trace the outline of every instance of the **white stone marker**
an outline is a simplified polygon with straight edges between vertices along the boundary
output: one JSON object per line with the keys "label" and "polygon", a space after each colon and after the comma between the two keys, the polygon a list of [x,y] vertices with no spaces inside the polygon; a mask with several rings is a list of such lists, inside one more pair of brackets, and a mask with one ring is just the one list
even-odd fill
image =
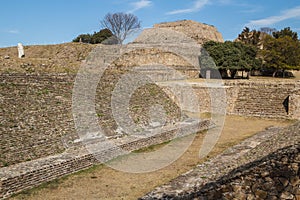
{"label": "white stone marker", "polygon": [[18,57],[21,58],[25,57],[24,51],[24,47],[23,47],[22,43],[18,43],[18,47],[17,45],[18,51]]}
{"label": "white stone marker", "polygon": [[206,72],[206,79],[211,79],[211,72],[212,71],[208,70]]}

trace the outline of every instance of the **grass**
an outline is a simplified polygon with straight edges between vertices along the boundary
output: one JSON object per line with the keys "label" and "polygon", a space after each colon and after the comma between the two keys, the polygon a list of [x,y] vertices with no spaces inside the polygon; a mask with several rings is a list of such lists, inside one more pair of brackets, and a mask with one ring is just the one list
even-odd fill
{"label": "grass", "polygon": [[161,148],[170,143],[172,141],[167,141],[160,144],[154,145],[148,147],[142,148],[138,150],[133,151],[133,153],[143,153],[156,151],[156,150]]}
{"label": "grass", "polygon": [[103,169],[103,164],[98,164],[100,165],[94,165],[91,167],[90,168],[79,171],[72,174],[66,175],[66,176],[43,183],[42,184],[38,186],[33,188],[27,189],[19,193],[15,194],[12,195],[11,198],[19,198],[24,199],[22,198],[28,197],[42,191],[43,190],[54,190],[58,188],[59,188],[60,185],[71,178],[75,176],[90,176],[91,179],[94,179],[98,177],[95,175],[94,175],[97,170],[101,170],[102,167]]}

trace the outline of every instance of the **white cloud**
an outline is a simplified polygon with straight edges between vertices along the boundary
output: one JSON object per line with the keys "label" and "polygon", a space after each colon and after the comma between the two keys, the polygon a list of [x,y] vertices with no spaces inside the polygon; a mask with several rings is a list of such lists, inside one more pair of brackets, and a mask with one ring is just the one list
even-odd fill
{"label": "white cloud", "polygon": [[265,18],[257,20],[251,20],[246,26],[252,27],[253,26],[270,26],[285,20],[291,19],[295,18],[300,17],[300,6],[297,7],[283,11],[280,15],[274,16],[272,16]]}
{"label": "white cloud", "polygon": [[153,1],[147,0],[142,0],[135,2],[131,3],[131,4],[133,7],[133,9],[128,12],[131,13],[132,13],[138,10],[151,6],[152,2]]}
{"label": "white cloud", "polygon": [[196,0],[191,8],[184,9],[180,9],[168,12],[167,13],[168,15],[172,15],[186,13],[190,13],[199,11],[199,10],[209,3],[209,0],[197,0],[197,2]]}
{"label": "white cloud", "polygon": [[21,33],[17,30],[8,30],[7,33],[14,34],[18,34]]}

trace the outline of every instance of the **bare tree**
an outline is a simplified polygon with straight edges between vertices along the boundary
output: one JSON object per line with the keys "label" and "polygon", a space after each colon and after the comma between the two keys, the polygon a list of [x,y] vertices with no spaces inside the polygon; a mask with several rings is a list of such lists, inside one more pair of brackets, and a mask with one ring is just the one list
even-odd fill
{"label": "bare tree", "polygon": [[109,29],[114,35],[117,39],[119,44],[122,44],[127,37],[136,30],[140,28],[140,22],[136,16],[130,13],[123,13],[119,12],[121,13],[110,13],[106,14],[104,18],[101,22],[102,27],[105,28]]}
{"label": "bare tree", "polygon": [[259,31],[266,33],[270,35],[272,35],[273,32],[276,32],[276,29],[274,28],[267,27],[263,27],[259,29],[261,30]]}

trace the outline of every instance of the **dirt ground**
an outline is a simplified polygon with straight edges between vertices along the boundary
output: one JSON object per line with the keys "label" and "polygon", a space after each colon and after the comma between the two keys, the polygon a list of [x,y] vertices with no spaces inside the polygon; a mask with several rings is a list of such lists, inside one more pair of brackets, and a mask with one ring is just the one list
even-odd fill
{"label": "dirt ground", "polygon": [[[165,183],[185,172],[193,168],[198,164],[204,161],[199,159],[199,152],[205,133],[198,133],[189,149],[176,161],[170,165],[158,171],[141,174],[133,174],[115,170],[103,165],[96,166],[90,169],[66,177],[58,180],[52,181],[51,183],[45,184],[41,187],[26,191],[11,198],[16,200],[25,199],[32,199],[37,200],[44,199],[51,200],[70,199],[105,200],[136,199],[151,191],[156,187]],[[293,121],[285,121],[235,116],[227,116],[224,128],[221,136],[217,144],[209,156],[211,157],[222,152],[229,147],[234,145],[258,132],[263,130],[268,127],[273,126],[285,126],[291,124]]]}

